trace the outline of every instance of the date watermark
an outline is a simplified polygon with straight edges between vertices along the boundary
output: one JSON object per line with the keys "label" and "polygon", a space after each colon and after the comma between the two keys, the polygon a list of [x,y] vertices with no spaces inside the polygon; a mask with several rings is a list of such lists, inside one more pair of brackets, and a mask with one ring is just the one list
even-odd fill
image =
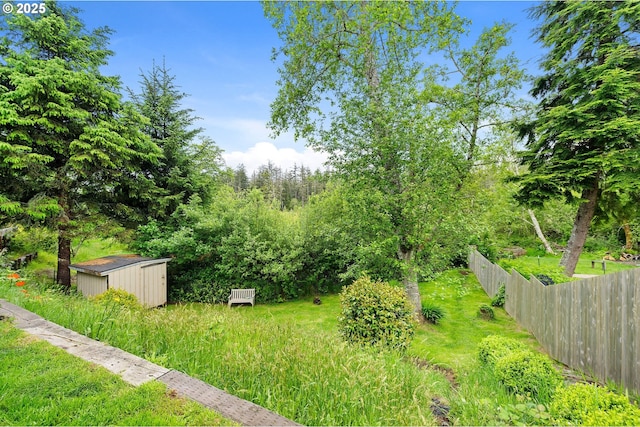
{"label": "date watermark", "polygon": [[6,3],[2,4],[2,12],[5,14],[10,14],[14,13],[19,14],[30,14],[34,15],[43,14],[46,12],[46,7],[45,3],[41,2],[26,2],[24,3]]}

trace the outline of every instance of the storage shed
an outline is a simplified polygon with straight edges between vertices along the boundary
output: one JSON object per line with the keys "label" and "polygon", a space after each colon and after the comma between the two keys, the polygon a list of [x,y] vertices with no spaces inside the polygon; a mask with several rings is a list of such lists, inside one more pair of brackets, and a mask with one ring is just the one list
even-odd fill
{"label": "storage shed", "polygon": [[167,304],[167,282],[166,265],[170,258],[157,259],[144,257],[137,255],[114,255],[70,265],[69,269],[77,271],[77,288],[86,297],[100,294],[110,289],[121,289],[135,295],[141,304],[151,307]]}

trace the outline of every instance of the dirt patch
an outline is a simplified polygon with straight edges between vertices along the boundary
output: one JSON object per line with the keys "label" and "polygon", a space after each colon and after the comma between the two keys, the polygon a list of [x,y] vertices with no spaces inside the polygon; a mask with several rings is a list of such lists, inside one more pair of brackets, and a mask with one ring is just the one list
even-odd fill
{"label": "dirt patch", "polygon": [[457,389],[459,385],[457,381],[456,375],[453,369],[433,364],[425,360],[418,357],[413,357],[408,360],[421,369],[427,369],[436,371],[444,375],[454,389]]}
{"label": "dirt patch", "polygon": [[432,402],[430,406],[431,411],[435,417],[439,426],[450,426],[451,422],[448,416],[450,410],[450,406],[445,403],[441,398],[437,397],[433,397],[431,400]]}

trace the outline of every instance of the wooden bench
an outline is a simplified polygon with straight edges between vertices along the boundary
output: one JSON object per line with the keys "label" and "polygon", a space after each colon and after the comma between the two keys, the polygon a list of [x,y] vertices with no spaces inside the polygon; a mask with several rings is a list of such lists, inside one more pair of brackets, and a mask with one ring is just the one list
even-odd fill
{"label": "wooden bench", "polygon": [[231,289],[231,293],[229,297],[228,304],[229,308],[234,303],[249,303],[254,307],[255,293],[255,289]]}

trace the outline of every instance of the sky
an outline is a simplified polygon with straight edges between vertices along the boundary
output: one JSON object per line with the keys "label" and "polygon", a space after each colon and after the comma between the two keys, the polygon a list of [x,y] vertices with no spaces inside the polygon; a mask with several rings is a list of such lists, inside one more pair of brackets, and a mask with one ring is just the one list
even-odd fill
{"label": "sky", "polygon": [[[110,39],[110,48],[115,53],[103,69],[104,75],[120,75],[123,86],[139,93],[141,72],[149,72],[154,62],[159,65],[164,61],[180,90],[190,95],[183,100],[183,107],[192,109],[200,119],[197,124],[223,151],[226,166],[234,168],[243,163],[249,173],[269,161],[285,169],[302,164],[313,169],[322,168],[327,156],[307,148],[303,141],[295,141],[292,131],[273,138],[267,124],[270,118],[270,104],[277,96],[278,64],[271,60],[273,49],[280,46],[280,40],[263,13],[261,4],[256,1],[85,1],[63,2],[81,9],[79,16],[89,30],[106,25],[114,31]],[[473,21],[468,39],[472,43],[483,28],[504,20],[515,25],[511,33],[512,44],[510,48],[530,71],[535,71],[542,52],[530,36],[535,23],[529,19],[526,10],[535,3],[516,1],[463,1],[458,3],[457,13]]]}

